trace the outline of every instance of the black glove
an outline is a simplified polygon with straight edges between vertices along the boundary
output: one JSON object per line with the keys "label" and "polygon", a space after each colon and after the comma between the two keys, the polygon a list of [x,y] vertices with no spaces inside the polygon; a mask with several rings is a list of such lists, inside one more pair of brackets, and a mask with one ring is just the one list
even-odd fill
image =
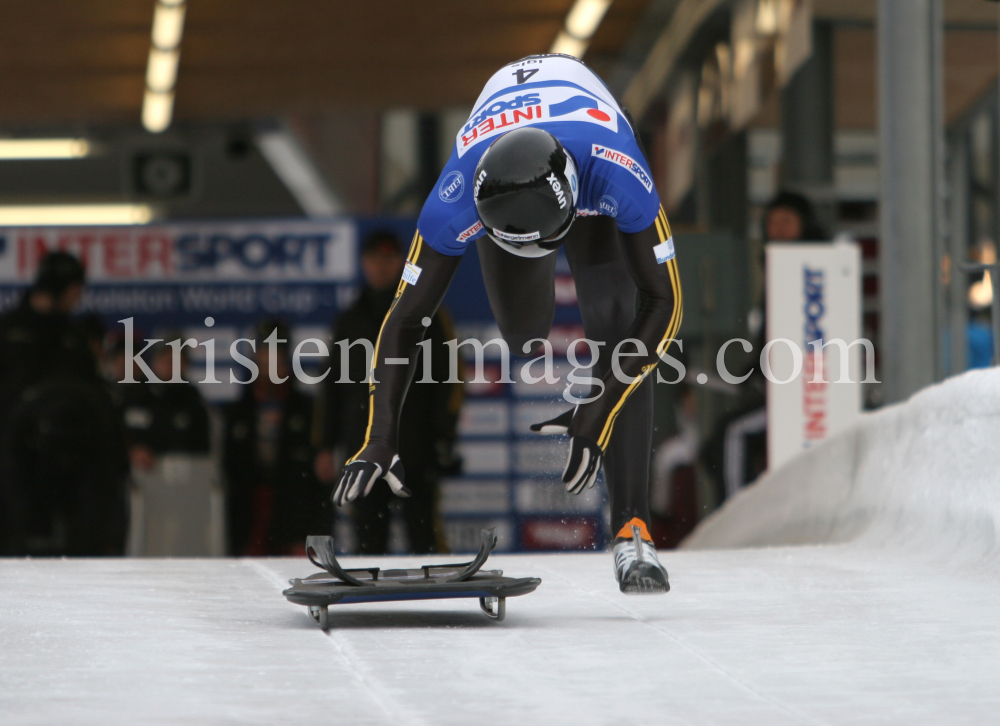
{"label": "black glove", "polygon": [[346,503],[368,495],[376,482],[380,479],[384,479],[394,493],[401,497],[409,497],[411,493],[404,484],[404,469],[398,455],[384,447],[370,446],[360,451],[353,461],[345,466],[334,489],[331,499],[336,506],[342,506]]}
{"label": "black glove", "polygon": [[603,452],[599,446],[587,438],[580,436],[572,436],[570,440],[570,449],[566,465],[562,475],[562,480],[566,485],[566,491],[573,494],[579,494],[586,488],[593,487],[601,468],[603,457]]}
{"label": "black glove", "polygon": [[543,422],[530,425],[530,430],[543,435],[566,434],[575,412],[576,408],[574,407],[554,418]]}

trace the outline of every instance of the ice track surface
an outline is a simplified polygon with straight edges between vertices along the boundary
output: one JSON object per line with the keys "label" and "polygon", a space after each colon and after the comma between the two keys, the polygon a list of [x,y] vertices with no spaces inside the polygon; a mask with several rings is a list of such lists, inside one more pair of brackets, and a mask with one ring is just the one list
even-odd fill
{"label": "ice track surface", "polygon": [[[6,724],[575,724],[992,724],[1000,713],[1000,586],[997,534],[1000,530],[1000,376],[993,372],[967,375],[876,414],[766,478],[703,525],[691,541],[696,547],[731,547],[661,553],[674,589],[666,596],[626,597],[616,591],[610,554],[492,556],[489,565],[544,580],[536,593],[508,600],[506,622],[489,622],[472,599],[331,607],[332,630],[324,635],[301,606],[290,605],[280,594],[288,579],[315,571],[305,560],[178,560],[0,561],[0,722]],[[379,565],[406,566],[415,562],[394,558]]]}
{"label": "ice track surface", "polygon": [[840,546],[664,554],[675,587],[668,596],[626,597],[617,593],[608,555],[498,556],[495,563],[511,573],[533,573],[544,579],[537,593],[509,600],[504,623],[489,623],[474,600],[331,607],[332,630],[324,635],[301,607],[286,603],[280,592],[283,581],[312,567],[297,561],[113,561],[4,563],[0,617],[0,713],[4,724],[470,724],[810,724],[991,723],[1000,711],[1000,637],[996,618],[1000,587],[900,557],[873,558]]}

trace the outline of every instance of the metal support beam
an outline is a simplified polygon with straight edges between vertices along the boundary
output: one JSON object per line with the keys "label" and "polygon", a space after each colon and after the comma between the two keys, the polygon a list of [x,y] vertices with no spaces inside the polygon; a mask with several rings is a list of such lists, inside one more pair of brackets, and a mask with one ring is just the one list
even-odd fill
{"label": "metal support beam", "polygon": [[742,131],[730,135],[714,149],[712,156],[706,159],[703,168],[706,177],[707,199],[698,200],[706,206],[704,219],[712,230],[727,230],[740,239],[746,239],[749,215],[748,204],[748,146],[747,133]]}
{"label": "metal support beam", "polygon": [[782,91],[781,100],[782,112],[783,186],[806,195],[815,205],[819,219],[828,232],[832,230],[835,219],[834,158],[834,103],[832,47],[833,29],[831,23],[819,21],[813,24],[812,55],[798,70]]}
{"label": "metal support beam", "polygon": [[943,206],[942,31],[941,0],[878,0],[878,71],[879,115],[881,348],[883,401],[896,402],[941,378],[940,331],[942,310],[938,266],[942,241]]}
{"label": "metal support beam", "polygon": [[951,263],[949,284],[948,325],[950,344],[948,374],[955,375],[966,370],[967,365],[968,289],[968,276],[963,268],[968,256],[970,194],[967,132],[964,128],[953,139],[950,147],[948,176],[949,180],[948,197],[949,217],[948,246]]}

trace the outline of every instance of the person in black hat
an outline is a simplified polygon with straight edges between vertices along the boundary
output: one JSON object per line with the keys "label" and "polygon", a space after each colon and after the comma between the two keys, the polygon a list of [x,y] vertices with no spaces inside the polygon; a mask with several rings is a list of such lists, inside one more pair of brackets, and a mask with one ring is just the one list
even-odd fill
{"label": "person in black hat", "polygon": [[18,307],[0,317],[0,505],[6,521],[1,546],[7,554],[72,555],[120,554],[123,550],[126,525],[125,502],[126,457],[122,433],[113,406],[103,386],[87,337],[69,315],[82,298],[86,272],[78,259],[65,252],[51,252],[41,262],[34,284],[26,291]]}
{"label": "person in black hat", "polygon": [[19,306],[0,317],[0,425],[22,393],[33,384],[51,377],[96,378],[96,364],[84,334],[72,323],[70,314],[81,300],[85,277],[84,268],[76,258],[66,252],[51,252],[42,260],[33,285],[24,293]]}

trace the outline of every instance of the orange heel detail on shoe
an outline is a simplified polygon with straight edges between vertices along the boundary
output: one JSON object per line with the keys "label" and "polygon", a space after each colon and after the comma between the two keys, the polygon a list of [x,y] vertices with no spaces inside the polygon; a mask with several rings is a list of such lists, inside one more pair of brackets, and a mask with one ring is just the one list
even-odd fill
{"label": "orange heel detail on shoe", "polygon": [[616,539],[622,538],[629,539],[633,538],[632,526],[638,527],[642,539],[648,542],[654,542],[648,530],[646,523],[638,517],[634,517],[622,527],[616,535]]}

